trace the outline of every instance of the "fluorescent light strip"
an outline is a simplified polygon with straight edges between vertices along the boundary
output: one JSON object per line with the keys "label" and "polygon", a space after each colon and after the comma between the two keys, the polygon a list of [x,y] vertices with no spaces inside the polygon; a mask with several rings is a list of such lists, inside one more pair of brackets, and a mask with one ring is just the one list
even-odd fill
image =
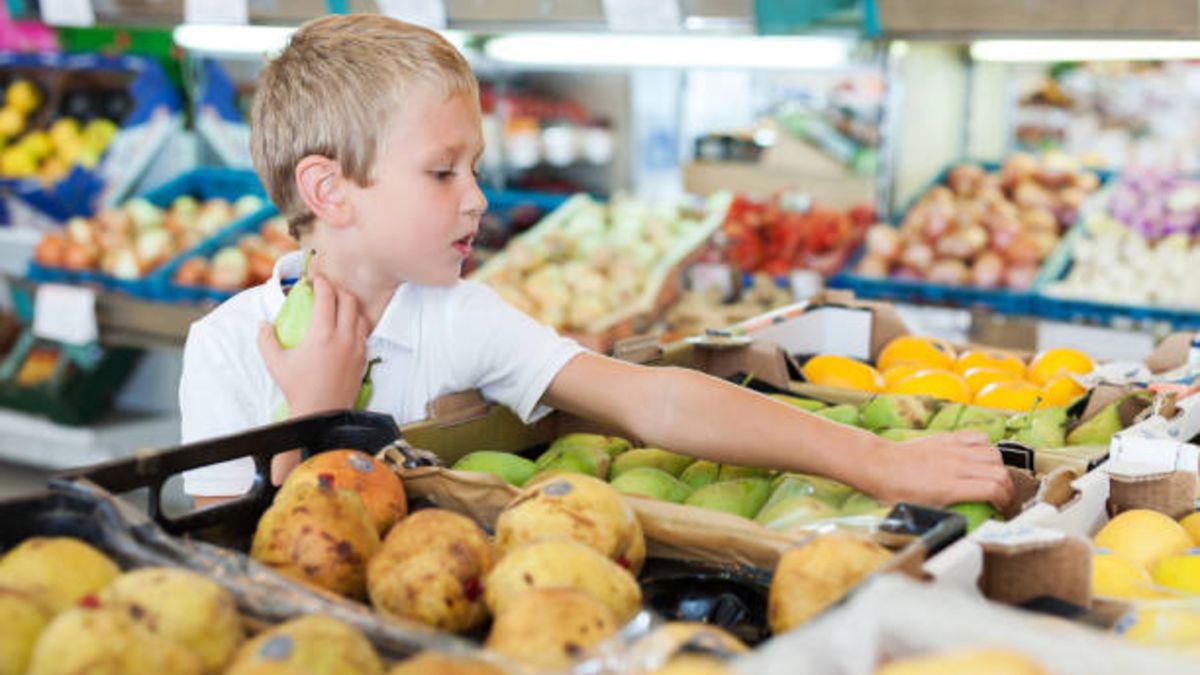
{"label": "fluorescent light strip", "polygon": [[496,61],[554,67],[658,67],[681,68],[800,69],[837,67],[847,63],[851,47],[849,40],[830,37],[763,37],[668,35],[516,33],[495,37],[484,45],[485,54]]}
{"label": "fluorescent light strip", "polygon": [[1046,40],[985,40],[972,43],[969,52],[975,61],[1044,63],[1071,61],[1132,61],[1183,60],[1200,58],[1200,42],[1194,41]]}
{"label": "fluorescent light strip", "polygon": [[[296,27],[238,25],[182,24],[173,31],[174,42],[182,48],[196,54],[215,56],[244,56],[273,55],[283,50]],[[442,35],[460,51],[464,48],[466,34],[461,31],[439,31]]]}

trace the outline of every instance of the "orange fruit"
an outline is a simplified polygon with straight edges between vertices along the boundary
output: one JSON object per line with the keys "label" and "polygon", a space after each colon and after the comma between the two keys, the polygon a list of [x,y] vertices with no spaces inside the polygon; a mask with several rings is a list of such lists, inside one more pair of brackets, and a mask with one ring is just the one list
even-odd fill
{"label": "orange fruit", "polygon": [[1024,412],[1031,410],[1035,405],[1040,395],[1041,391],[1039,387],[1028,382],[1013,380],[992,383],[984,387],[975,397],[973,403],[980,406],[1008,410]]}
{"label": "orange fruit", "polygon": [[882,372],[883,377],[885,382],[885,386],[889,386],[912,375],[923,368],[919,365],[912,363],[903,363],[891,367]]}
{"label": "orange fruit", "polygon": [[978,367],[968,369],[962,375],[973,395],[977,395],[984,387],[995,382],[1018,381],[1022,379],[1010,371],[992,367]]}
{"label": "orange fruit", "polygon": [[986,350],[972,350],[964,352],[955,360],[954,371],[960,374],[965,374],[968,370],[976,368],[992,368],[1011,372],[1019,379],[1024,379],[1026,370],[1024,362],[1013,353],[1002,350],[984,349]]}
{"label": "orange fruit", "polygon": [[905,394],[930,396],[957,403],[969,403],[971,399],[971,392],[965,380],[958,374],[944,370],[927,369],[918,372],[886,388],[886,393],[893,394]]}
{"label": "orange fruit", "polygon": [[877,360],[877,367],[881,370],[886,370],[895,365],[910,363],[929,369],[951,370],[955,356],[955,351],[949,343],[936,338],[906,335],[894,339],[883,349]]}
{"label": "orange fruit", "polygon": [[1038,404],[1037,408],[1058,407],[1066,407],[1080,396],[1088,391],[1070,376],[1061,376],[1050,380],[1041,390],[1041,400]]}
{"label": "orange fruit", "polygon": [[1066,374],[1086,374],[1092,371],[1094,367],[1094,363],[1090,357],[1078,350],[1071,348],[1052,348],[1039,353],[1029,364],[1027,375],[1028,380],[1039,385],[1045,385],[1051,380]]}
{"label": "orange fruit", "polygon": [[813,384],[859,390],[874,393],[880,392],[884,385],[883,377],[872,367],[850,358],[836,355],[819,355],[807,361],[801,370],[806,380]]}

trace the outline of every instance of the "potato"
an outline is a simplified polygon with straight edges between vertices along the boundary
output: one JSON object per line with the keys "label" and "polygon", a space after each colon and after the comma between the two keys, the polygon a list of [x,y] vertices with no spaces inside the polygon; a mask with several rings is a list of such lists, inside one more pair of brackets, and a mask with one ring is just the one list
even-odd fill
{"label": "potato", "polygon": [[588,545],[637,575],[645,559],[644,535],[636,515],[617,490],[599,479],[577,474],[560,473],[539,478],[535,477],[501,513],[496,524],[496,544],[501,557],[514,547],[542,539],[567,538]]}
{"label": "potato", "polygon": [[604,603],[622,625],[633,617],[641,608],[641,591],[636,579],[626,570],[588,546],[569,540],[543,540],[515,548],[499,561],[486,579],[485,588],[486,603],[493,614],[498,614],[517,597],[531,589],[561,587],[574,588],[585,592]]}
{"label": "potato", "polygon": [[604,604],[582,591],[565,588],[537,589],[516,596],[495,619],[485,646],[534,670],[548,670],[566,668],[596,645],[617,632],[618,624],[611,611]]}
{"label": "potato", "polygon": [[415,513],[395,526],[385,539],[378,554],[370,561],[367,571],[369,596],[375,608],[386,616],[415,620],[443,630],[459,632],[478,627],[487,619],[487,613],[483,600],[483,580],[492,567],[492,548],[486,535],[478,525],[464,516],[442,509],[425,509]]}
{"label": "potato", "polygon": [[253,540],[250,554],[253,559],[299,581],[352,598],[365,598],[367,562],[380,546],[379,536],[360,498],[354,491],[324,485],[300,485],[280,495],[260,520]]}
{"label": "potato", "polygon": [[892,553],[870,539],[850,534],[836,533],[819,536],[805,544],[784,553],[776,568],[768,597],[768,624],[774,634],[781,634],[805,622],[838,600],[865,577],[887,563],[892,558]]}

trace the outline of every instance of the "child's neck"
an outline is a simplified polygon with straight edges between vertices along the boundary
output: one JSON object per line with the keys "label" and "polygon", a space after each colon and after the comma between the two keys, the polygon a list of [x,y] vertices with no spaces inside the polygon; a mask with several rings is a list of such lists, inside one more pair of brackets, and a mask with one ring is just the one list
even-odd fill
{"label": "child's neck", "polygon": [[338,257],[334,249],[322,249],[317,247],[318,254],[315,258],[317,271],[321,274],[338,289],[352,294],[358,301],[360,310],[372,329],[376,326],[394,295],[398,285],[393,279],[383,278],[370,273],[364,266]]}

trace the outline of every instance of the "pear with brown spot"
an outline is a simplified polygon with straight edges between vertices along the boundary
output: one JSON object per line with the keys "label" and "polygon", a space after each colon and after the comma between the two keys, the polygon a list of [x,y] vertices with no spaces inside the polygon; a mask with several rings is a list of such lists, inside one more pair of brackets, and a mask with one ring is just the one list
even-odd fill
{"label": "pear with brown spot", "polygon": [[379,535],[360,497],[353,491],[336,487],[332,476],[323,474],[318,485],[298,485],[276,500],[260,519],[252,544],[250,554],[253,559],[301,582],[345,596],[360,599],[366,597],[366,570],[368,561],[380,546]]}

